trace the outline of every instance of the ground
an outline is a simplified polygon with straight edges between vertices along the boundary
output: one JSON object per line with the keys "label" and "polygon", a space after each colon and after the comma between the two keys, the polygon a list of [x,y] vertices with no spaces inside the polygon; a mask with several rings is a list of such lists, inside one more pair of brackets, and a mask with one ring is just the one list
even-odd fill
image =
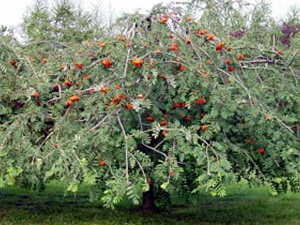
{"label": "ground", "polygon": [[8,187],[0,190],[0,224],[11,225],[24,224],[28,225],[35,224],[64,225],[76,224],[127,225],[161,225],[170,224],[174,225],[221,224],[232,224],[243,225],[241,224],[262,225],[272,224],[281,225],[300,225],[300,194],[295,194],[289,193],[275,197],[270,196],[266,188],[258,187],[250,188],[243,184],[233,184],[229,188],[227,197],[221,198],[213,198],[203,190],[198,199],[194,204],[186,205],[179,204],[176,198],[174,207],[169,207],[164,211],[154,215],[143,215],[137,208],[132,206],[125,202],[115,210],[107,209],[103,208],[100,202],[89,202],[89,198],[88,187],[83,186],[76,195],[70,194],[64,197],[63,188],[62,184],[56,183],[51,183],[45,191],[41,193],[26,190],[14,187]]}

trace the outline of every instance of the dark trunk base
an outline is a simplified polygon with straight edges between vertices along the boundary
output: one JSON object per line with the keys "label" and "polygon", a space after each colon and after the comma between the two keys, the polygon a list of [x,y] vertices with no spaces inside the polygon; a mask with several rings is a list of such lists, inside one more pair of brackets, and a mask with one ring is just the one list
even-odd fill
{"label": "dark trunk base", "polygon": [[153,184],[149,184],[150,188],[148,192],[143,193],[143,201],[142,205],[141,210],[143,213],[154,213],[158,212],[158,208],[155,206],[154,199],[155,201],[154,194],[154,189]]}

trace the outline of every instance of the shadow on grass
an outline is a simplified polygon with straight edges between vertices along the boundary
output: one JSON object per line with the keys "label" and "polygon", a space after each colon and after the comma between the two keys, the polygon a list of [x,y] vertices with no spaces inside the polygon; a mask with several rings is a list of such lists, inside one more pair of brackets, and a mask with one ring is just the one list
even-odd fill
{"label": "shadow on grass", "polygon": [[174,199],[175,205],[159,213],[152,215],[143,215],[137,208],[125,204],[115,210],[106,209],[101,206],[100,202],[90,203],[87,189],[83,189],[77,194],[76,198],[71,195],[64,197],[62,187],[51,185],[45,192],[39,193],[16,188],[8,188],[0,190],[0,224],[97,224],[110,225],[114,224],[119,225],[124,224],[131,225],[157,224],[161,225],[166,224],[182,225],[187,224],[191,225],[196,224],[278,224],[286,225],[291,224],[295,225],[300,224],[300,195],[295,195],[290,193],[277,197],[271,197],[265,189],[261,188],[257,188],[249,189],[248,187],[239,185],[229,188],[228,196],[223,198],[211,198],[209,194],[204,192],[198,195],[196,204],[192,205],[186,205],[178,204],[181,199]]}

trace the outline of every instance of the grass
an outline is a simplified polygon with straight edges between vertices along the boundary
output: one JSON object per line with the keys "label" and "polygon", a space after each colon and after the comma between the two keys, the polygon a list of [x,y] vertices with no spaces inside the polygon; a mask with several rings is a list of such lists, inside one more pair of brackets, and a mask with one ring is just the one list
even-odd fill
{"label": "grass", "polygon": [[78,224],[124,225],[163,225],[167,224],[178,225],[219,224],[232,224],[243,225],[241,224],[262,225],[272,224],[281,225],[300,225],[300,194],[287,193],[278,197],[271,197],[266,189],[262,187],[256,187],[251,189],[243,184],[239,184],[233,185],[229,188],[227,197],[221,198],[211,198],[208,193],[204,192],[200,194],[198,203],[194,205],[175,205],[160,213],[152,215],[144,215],[136,208],[129,205],[124,205],[115,210],[104,209],[99,202],[89,203],[88,187],[81,188],[77,194],[76,199],[72,194],[63,198],[63,186],[57,183],[53,183],[47,187],[46,191],[41,193],[26,190],[14,187],[9,187],[4,189],[0,189],[0,224],[11,225],[16,225],[20,224],[25,225],[37,224],[62,225]]}

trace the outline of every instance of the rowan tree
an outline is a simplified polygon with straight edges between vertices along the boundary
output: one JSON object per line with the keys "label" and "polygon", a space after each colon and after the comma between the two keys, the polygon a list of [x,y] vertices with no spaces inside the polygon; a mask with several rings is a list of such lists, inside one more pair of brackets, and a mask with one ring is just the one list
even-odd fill
{"label": "rowan tree", "polygon": [[[227,183],[243,179],[249,182],[268,186],[273,196],[290,189],[295,192],[299,190],[299,137],[299,90],[298,86],[299,62],[299,38],[297,20],[291,17],[284,23],[278,23],[270,16],[269,7],[264,1],[254,5],[241,1],[229,1],[205,0],[181,4],[156,5],[147,15],[136,13],[123,15],[116,23],[110,33],[103,31],[100,36],[93,35],[88,27],[86,36],[71,23],[61,27],[59,36],[50,28],[47,35],[41,30],[32,33],[27,25],[29,38],[26,43],[16,43],[1,37],[1,87],[0,172],[0,186],[19,184],[38,189],[51,180],[60,180],[67,183],[66,191],[76,192],[81,183],[91,184],[91,199],[96,199],[100,190],[105,207],[113,207],[126,197],[136,204],[140,204],[143,196],[143,208],[150,211],[154,209],[154,189],[177,195],[193,196],[205,185],[213,196],[225,196]],[[55,24],[55,17],[47,16],[48,25]],[[282,35],[289,40],[288,46],[284,43]],[[73,35],[66,37],[65,32]]]}

